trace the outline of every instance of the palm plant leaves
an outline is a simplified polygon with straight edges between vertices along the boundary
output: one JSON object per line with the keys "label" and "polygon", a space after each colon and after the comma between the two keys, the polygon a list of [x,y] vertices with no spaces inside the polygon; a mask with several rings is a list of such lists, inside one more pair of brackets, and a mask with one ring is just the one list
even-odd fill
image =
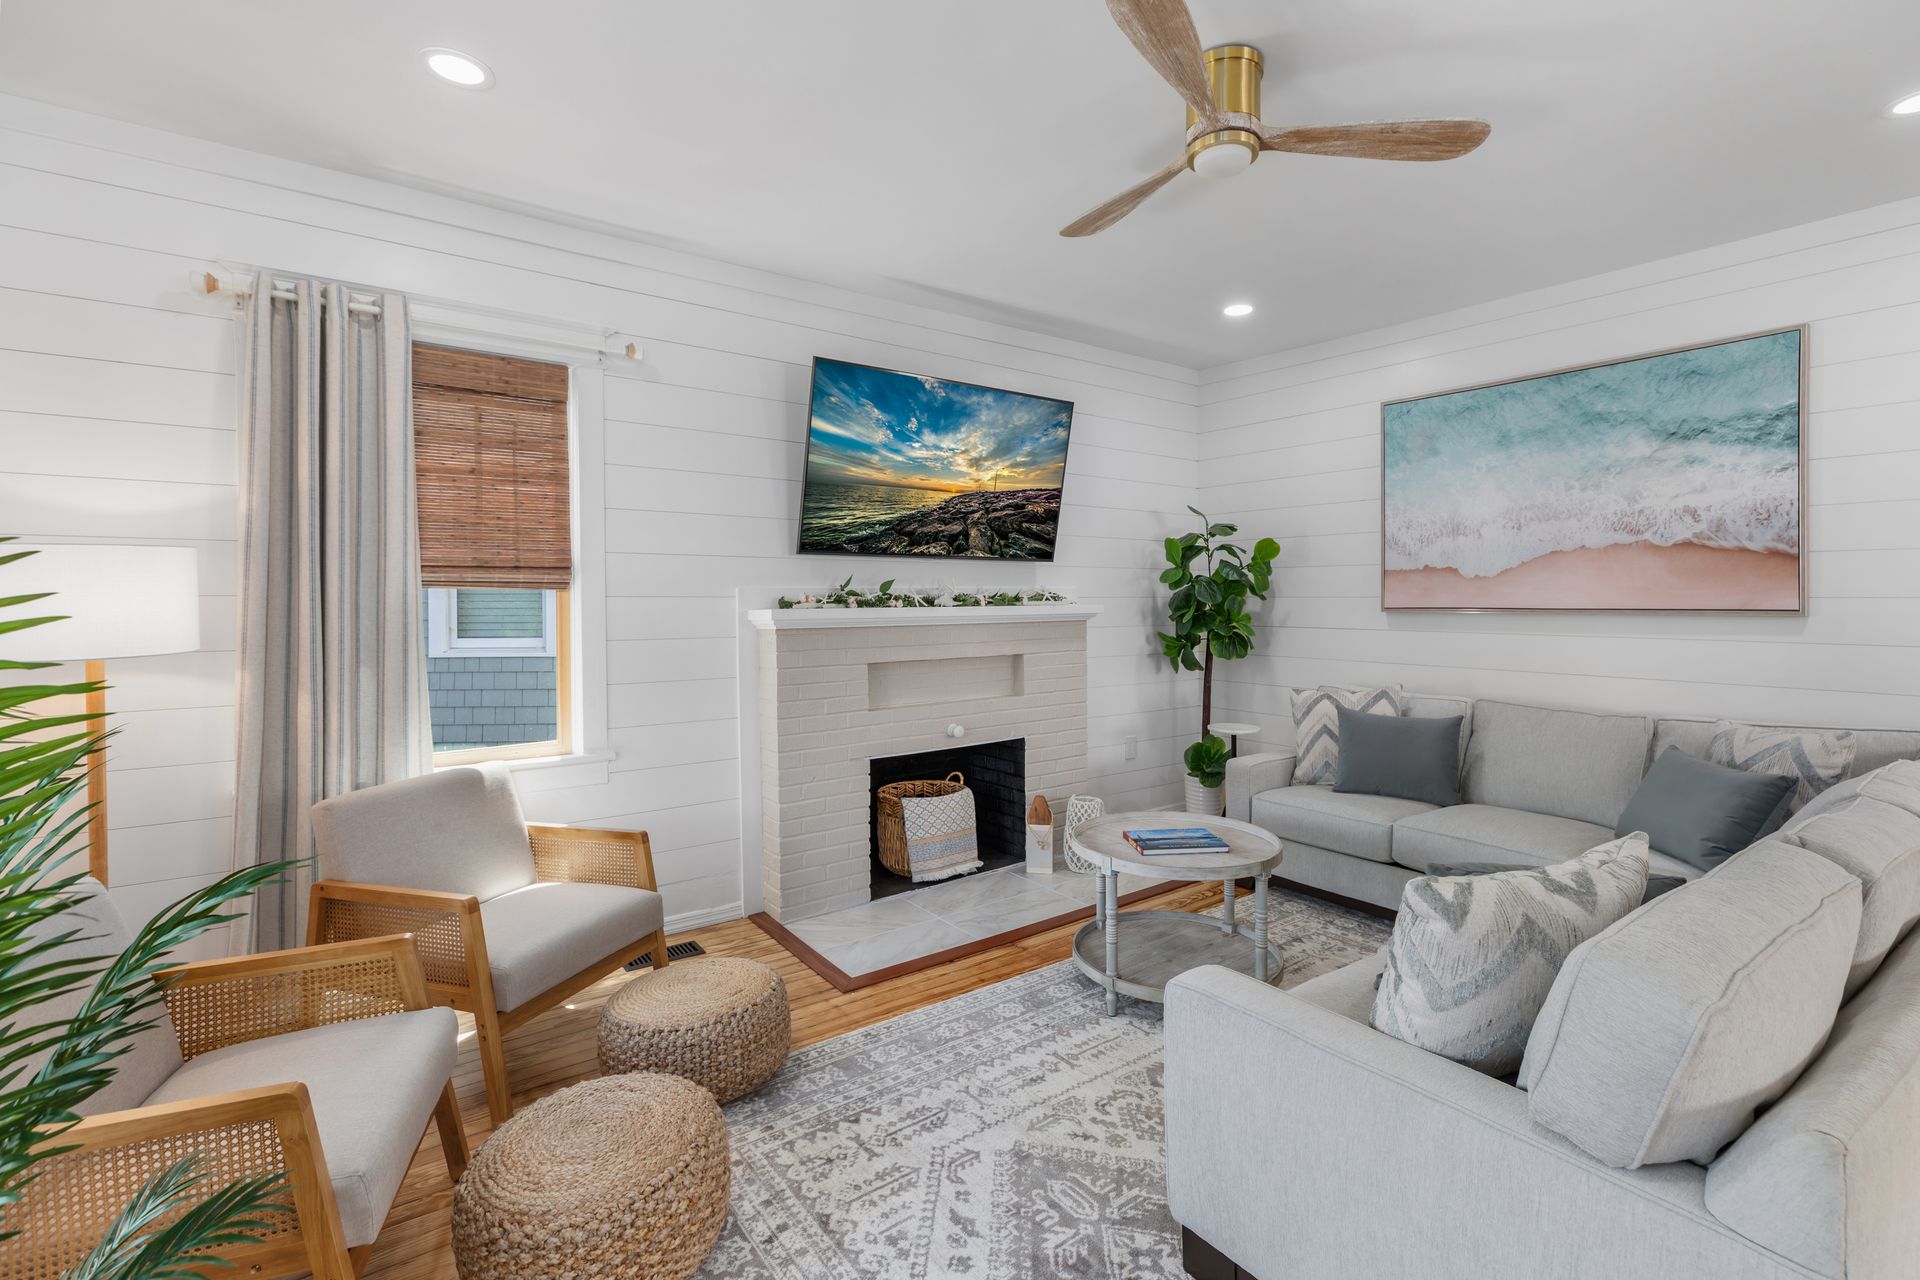
{"label": "palm plant leaves", "polygon": [[[40,714],[35,704],[84,696],[99,687],[88,683],[24,683],[0,686],[0,1239],[6,1239],[5,1213],[19,1201],[37,1163],[59,1152],[58,1136],[77,1122],[80,1107],[111,1080],[116,1061],[153,1022],[163,994],[156,978],[179,946],[238,916],[224,908],[282,875],[289,864],[263,865],[233,873],[159,912],[111,961],[60,953],[86,936],[83,925],[61,930],[57,921],[78,904],[72,893],[85,874],[62,869],[92,810],[81,800],[87,759],[111,735],[94,733],[83,714]],[[91,1280],[182,1280],[208,1261],[206,1250],[256,1238],[269,1227],[284,1188],[278,1177],[238,1182],[208,1192],[190,1159],[155,1176],[125,1209],[76,1276]],[[31,1012],[84,989],[89,992],[72,1018],[59,1022],[27,1022]],[[52,615],[0,620],[0,636],[53,621]],[[0,676],[53,665],[0,658]],[[0,608],[18,608],[44,599],[41,595],[0,596]],[[34,553],[0,552],[0,567]]]}
{"label": "palm plant leaves", "polygon": [[275,1229],[288,1211],[283,1200],[288,1186],[281,1174],[236,1181],[192,1199],[205,1183],[192,1156],[155,1174],[138,1191],[89,1255],[67,1273],[65,1280],[202,1280],[207,1265],[229,1265],[211,1252],[225,1246],[249,1243]]}

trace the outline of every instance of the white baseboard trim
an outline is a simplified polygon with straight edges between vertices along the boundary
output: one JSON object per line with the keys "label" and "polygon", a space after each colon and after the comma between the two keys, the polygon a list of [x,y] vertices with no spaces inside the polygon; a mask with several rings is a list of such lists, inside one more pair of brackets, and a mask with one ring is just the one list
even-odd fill
{"label": "white baseboard trim", "polygon": [[672,935],[720,924],[743,918],[744,914],[742,903],[736,902],[719,907],[667,916],[665,922],[666,933]]}

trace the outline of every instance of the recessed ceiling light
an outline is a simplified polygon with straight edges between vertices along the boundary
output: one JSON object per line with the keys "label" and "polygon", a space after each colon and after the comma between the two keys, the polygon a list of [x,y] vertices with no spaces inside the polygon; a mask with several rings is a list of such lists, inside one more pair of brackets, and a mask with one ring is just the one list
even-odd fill
{"label": "recessed ceiling light", "polygon": [[468,88],[487,88],[493,83],[493,73],[485,64],[470,55],[455,50],[435,47],[421,50],[420,57],[429,70],[439,78],[456,85]]}
{"label": "recessed ceiling light", "polygon": [[1920,114],[1920,93],[1915,93],[1893,103],[1889,109],[1889,114],[1897,116],[1903,116]]}
{"label": "recessed ceiling light", "polygon": [[1253,314],[1254,308],[1252,304],[1243,302],[1238,302],[1225,305],[1222,314],[1228,317],[1235,318],[1244,317]]}

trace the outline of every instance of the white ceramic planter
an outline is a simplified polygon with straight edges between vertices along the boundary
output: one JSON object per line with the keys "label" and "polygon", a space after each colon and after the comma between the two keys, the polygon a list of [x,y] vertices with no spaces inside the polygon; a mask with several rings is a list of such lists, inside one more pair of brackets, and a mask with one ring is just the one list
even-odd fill
{"label": "white ceramic planter", "polygon": [[1224,788],[1203,786],[1198,779],[1188,776],[1185,780],[1185,808],[1188,813],[1207,816],[1221,816],[1224,811]]}

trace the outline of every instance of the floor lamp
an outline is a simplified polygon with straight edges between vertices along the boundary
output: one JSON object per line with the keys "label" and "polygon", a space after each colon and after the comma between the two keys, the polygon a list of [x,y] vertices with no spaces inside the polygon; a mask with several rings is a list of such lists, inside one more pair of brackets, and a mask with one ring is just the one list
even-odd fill
{"label": "floor lamp", "polygon": [[[193,548],[94,544],[31,545],[0,543],[4,553],[34,552],[7,566],[1,582],[7,595],[51,593],[32,607],[62,620],[11,634],[0,640],[0,652],[18,661],[86,662],[86,681],[99,687],[86,698],[89,732],[97,738],[106,730],[105,660],[193,651],[200,647],[197,551]],[[89,865],[92,876],[107,883],[107,763],[104,745],[88,759]]]}

